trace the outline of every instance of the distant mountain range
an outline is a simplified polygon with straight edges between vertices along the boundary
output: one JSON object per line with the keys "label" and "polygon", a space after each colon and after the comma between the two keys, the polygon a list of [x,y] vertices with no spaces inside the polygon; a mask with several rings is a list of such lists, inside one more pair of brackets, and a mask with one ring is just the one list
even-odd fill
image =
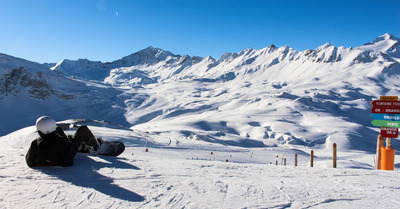
{"label": "distant mountain range", "polygon": [[[382,59],[390,62],[397,63],[400,56],[399,39],[390,34],[386,34],[377,38],[373,41],[362,46],[354,48],[335,47],[328,43],[313,50],[307,50],[300,52],[286,46],[278,48],[273,45],[260,50],[251,49],[247,49],[238,53],[226,53],[216,60],[211,57],[196,57],[176,55],[172,53],[158,48],[150,47],[147,48],[116,61],[104,63],[91,61],[86,59],[80,59],[76,61],[68,60],[63,60],[56,64],[46,64],[46,66],[67,76],[74,76],[89,80],[102,80],[106,79],[111,82],[110,77],[118,77],[118,75],[125,73],[133,72],[132,78],[146,78],[144,82],[146,84],[150,80],[155,82],[160,79],[163,80],[174,77],[180,79],[188,76],[191,78],[210,78],[215,79],[220,77],[228,72],[241,73],[236,70],[246,66],[255,70],[260,69],[267,69],[282,62],[297,63],[325,63],[346,62],[348,65],[360,63],[372,62],[378,59]],[[148,75],[152,77],[144,77]]]}
{"label": "distant mountain range", "polygon": [[196,138],[214,143],[224,143],[240,146],[283,146],[296,145],[316,147],[324,147],[335,141],[345,148],[372,150],[370,136],[376,135],[376,129],[370,125],[370,111],[369,102],[380,95],[400,95],[400,40],[392,35],[385,34],[362,46],[353,48],[335,47],[328,43],[313,50],[297,51],[287,46],[279,47],[272,45],[260,50],[249,49],[236,53],[226,53],[219,58],[176,55],[158,48],[149,47],[118,60],[106,63],[91,61],[86,59],[72,60],[65,60],[52,64],[39,64],[0,53],[0,99],[2,119],[0,136],[34,123],[35,119],[41,115],[51,115],[58,120],[73,118],[85,118],[105,120],[137,129],[170,133],[175,136]]}

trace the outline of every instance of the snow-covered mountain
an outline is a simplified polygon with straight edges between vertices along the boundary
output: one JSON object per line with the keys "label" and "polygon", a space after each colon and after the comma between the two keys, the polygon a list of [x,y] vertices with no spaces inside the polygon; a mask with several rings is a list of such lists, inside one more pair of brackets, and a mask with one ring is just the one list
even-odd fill
{"label": "snow-covered mountain", "polygon": [[[68,76],[73,76],[88,80],[108,80],[105,82],[117,82],[125,85],[132,82],[127,81],[126,76],[122,79],[128,82],[118,82],[119,75],[133,73],[131,80],[147,77],[151,80],[160,81],[171,78],[178,79],[219,79],[232,72],[236,75],[241,75],[269,69],[276,65],[284,65],[296,63],[301,65],[302,69],[309,68],[313,66],[317,66],[321,63],[331,64],[340,63],[340,67],[348,67],[355,64],[372,62],[376,61],[383,67],[391,68],[393,64],[398,63],[400,54],[399,49],[399,40],[390,34],[386,34],[377,38],[373,41],[362,46],[354,48],[335,47],[328,43],[313,50],[307,50],[300,52],[286,46],[278,48],[273,45],[260,50],[251,49],[247,49],[238,53],[226,53],[216,60],[211,57],[206,58],[185,56],[176,55],[158,48],[150,47],[115,61],[106,63],[90,61],[86,59],[81,59],[76,61],[64,60],[50,67],[52,70],[60,72]],[[149,84],[145,78],[143,83],[139,82],[133,82],[136,84]],[[387,65],[382,65],[384,61]]]}
{"label": "snow-covered mountain", "polygon": [[[3,55],[0,68],[2,75],[1,86],[8,86],[11,71],[22,68],[35,76],[37,71],[55,79],[43,79],[52,96],[40,99],[32,93],[22,94],[22,90],[6,94],[10,87],[2,89],[0,104],[9,106],[0,110],[8,116],[0,125],[4,126],[10,120],[18,120],[20,125],[13,124],[1,132],[1,135],[33,123],[35,118],[42,114],[53,115],[59,120],[71,118],[71,111],[75,118],[88,118],[110,121],[144,131],[153,131],[180,138],[197,139],[221,144],[250,147],[275,146],[303,146],[324,148],[335,142],[343,149],[357,149],[374,151],[377,129],[370,125],[370,102],[381,95],[399,95],[400,56],[399,39],[389,34],[385,34],[362,46],[353,48],[335,47],[328,43],[313,50],[297,51],[287,46],[279,47],[272,45],[260,50],[249,49],[236,53],[226,53],[218,59],[176,55],[158,48],[150,47],[116,61],[104,63],[81,59],[76,61],[65,60],[53,65],[41,65]],[[21,83],[18,88],[28,92],[34,88]],[[19,114],[19,109],[26,106],[26,110]]]}
{"label": "snow-covered mountain", "polygon": [[[52,71],[40,64],[3,54],[0,54],[0,99],[2,119],[0,123],[0,136],[24,127],[35,122],[37,117],[41,115],[52,115],[56,118],[63,118],[71,116],[79,118],[86,117],[91,118],[102,114],[105,118],[116,119],[123,125],[127,125],[123,116],[124,111],[117,107],[125,102],[117,97],[122,92],[117,89],[97,83],[87,81],[83,82],[78,79],[71,79],[58,72]],[[103,107],[109,107],[104,110]]]}
{"label": "snow-covered mountain", "polygon": [[[152,47],[147,48],[115,61],[106,63],[90,61],[86,59],[80,59],[76,61],[68,60],[63,60],[53,66],[49,64],[46,65],[53,70],[63,73],[64,75],[78,77],[88,80],[105,80],[103,79],[111,80],[107,77],[115,78],[113,80],[121,80],[126,81],[126,75],[133,74],[130,79],[139,79],[140,81],[134,83],[143,84],[148,84],[147,77],[148,72],[140,72],[136,69],[136,65],[140,68],[146,66],[151,66],[152,71],[160,70],[160,68],[167,69],[174,68],[175,66],[184,67],[202,59],[199,57],[195,57],[175,55],[170,52],[160,49]],[[123,79],[118,77],[122,74],[126,74]],[[157,81],[157,76],[153,76],[156,77],[149,79]],[[158,66],[157,70],[154,66]]]}

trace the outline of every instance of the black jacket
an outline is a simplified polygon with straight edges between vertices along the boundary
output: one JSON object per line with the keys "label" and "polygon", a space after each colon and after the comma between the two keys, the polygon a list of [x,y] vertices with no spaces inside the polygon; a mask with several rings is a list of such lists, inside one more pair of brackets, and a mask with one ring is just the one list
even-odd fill
{"label": "black jacket", "polygon": [[64,167],[73,165],[73,160],[77,150],[76,146],[71,143],[68,138],[64,133],[61,128],[57,128],[57,130],[49,134],[45,134],[38,132],[40,136],[33,141],[25,157],[26,158],[26,162],[29,167],[42,166],[64,166]]}

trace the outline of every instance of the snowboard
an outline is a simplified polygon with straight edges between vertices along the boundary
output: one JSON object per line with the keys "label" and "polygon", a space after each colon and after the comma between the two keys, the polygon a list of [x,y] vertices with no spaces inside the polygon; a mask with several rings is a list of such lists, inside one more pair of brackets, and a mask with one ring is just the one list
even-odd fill
{"label": "snowboard", "polygon": [[100,155],[113,156],[117,156],[124,152],[125,148],[125,146],[122,142],[118,141],[106,141],[101,138],[97,138],[98,144],[99,144],[99,148],[96,150],[95,150],[90,146],[82,145],[78,150],[78,152],[87,153],[94,155]]}
{"label": "snowboard", "polygon": [[[72,135],[65,135],[65,134],[60,126],[56,129],[60,134],[68,138],[75,143],[78,143],[78,152],[91,154],[96,155],[117,156],[124,152],[126,146],[122,142],[118,141],[105,141],[100,137],[96,138],[90,130],[85,126],[79,126],[74,124],[74,127],[78,127],[76,132],[74,136]],[[70,125],[67,126],[70,127]]]}
{"label": "snowboard", "polygon": [[112,156],[117,156],[124,152],[125,148],[125,146],[122,142],[118,141],[102,141],[99,148],[98,149],[94,154]]}

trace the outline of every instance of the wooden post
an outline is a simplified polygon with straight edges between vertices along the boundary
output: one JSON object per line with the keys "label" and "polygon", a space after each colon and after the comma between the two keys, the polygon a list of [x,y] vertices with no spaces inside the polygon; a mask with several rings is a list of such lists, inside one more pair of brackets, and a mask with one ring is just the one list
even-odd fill
{"label": "wooden post", "polygon": [[336,143],[333,143],[332,147],[333,145],[333,168],[336,168],[337,166],[337,147]]}
{"label": "wooden post", "polygon": [[286,166],[286,158],[284,158],[284,166]]}
{"label": "wooden post", "polygon": [[375,168],[376,170],[380,170],[381,168],[381,149],[384,145],[384,140],[382,136],[380,135],[378,135],[377,142],[377,146],[376,155]]}
{"label": "wooden post", "polygon": [[386,138],[386,148],[390,148],[391,146],[391,138]]}
{"label": "wooden post", "polygon": [[297,166],[297,154],[295,154],[295,161],[294,166]]}
{"label": "wooden post", "polygon": [[310,167],[313,167],[314,156],[314,152],[315,151],[311,150],[310,157]]}

